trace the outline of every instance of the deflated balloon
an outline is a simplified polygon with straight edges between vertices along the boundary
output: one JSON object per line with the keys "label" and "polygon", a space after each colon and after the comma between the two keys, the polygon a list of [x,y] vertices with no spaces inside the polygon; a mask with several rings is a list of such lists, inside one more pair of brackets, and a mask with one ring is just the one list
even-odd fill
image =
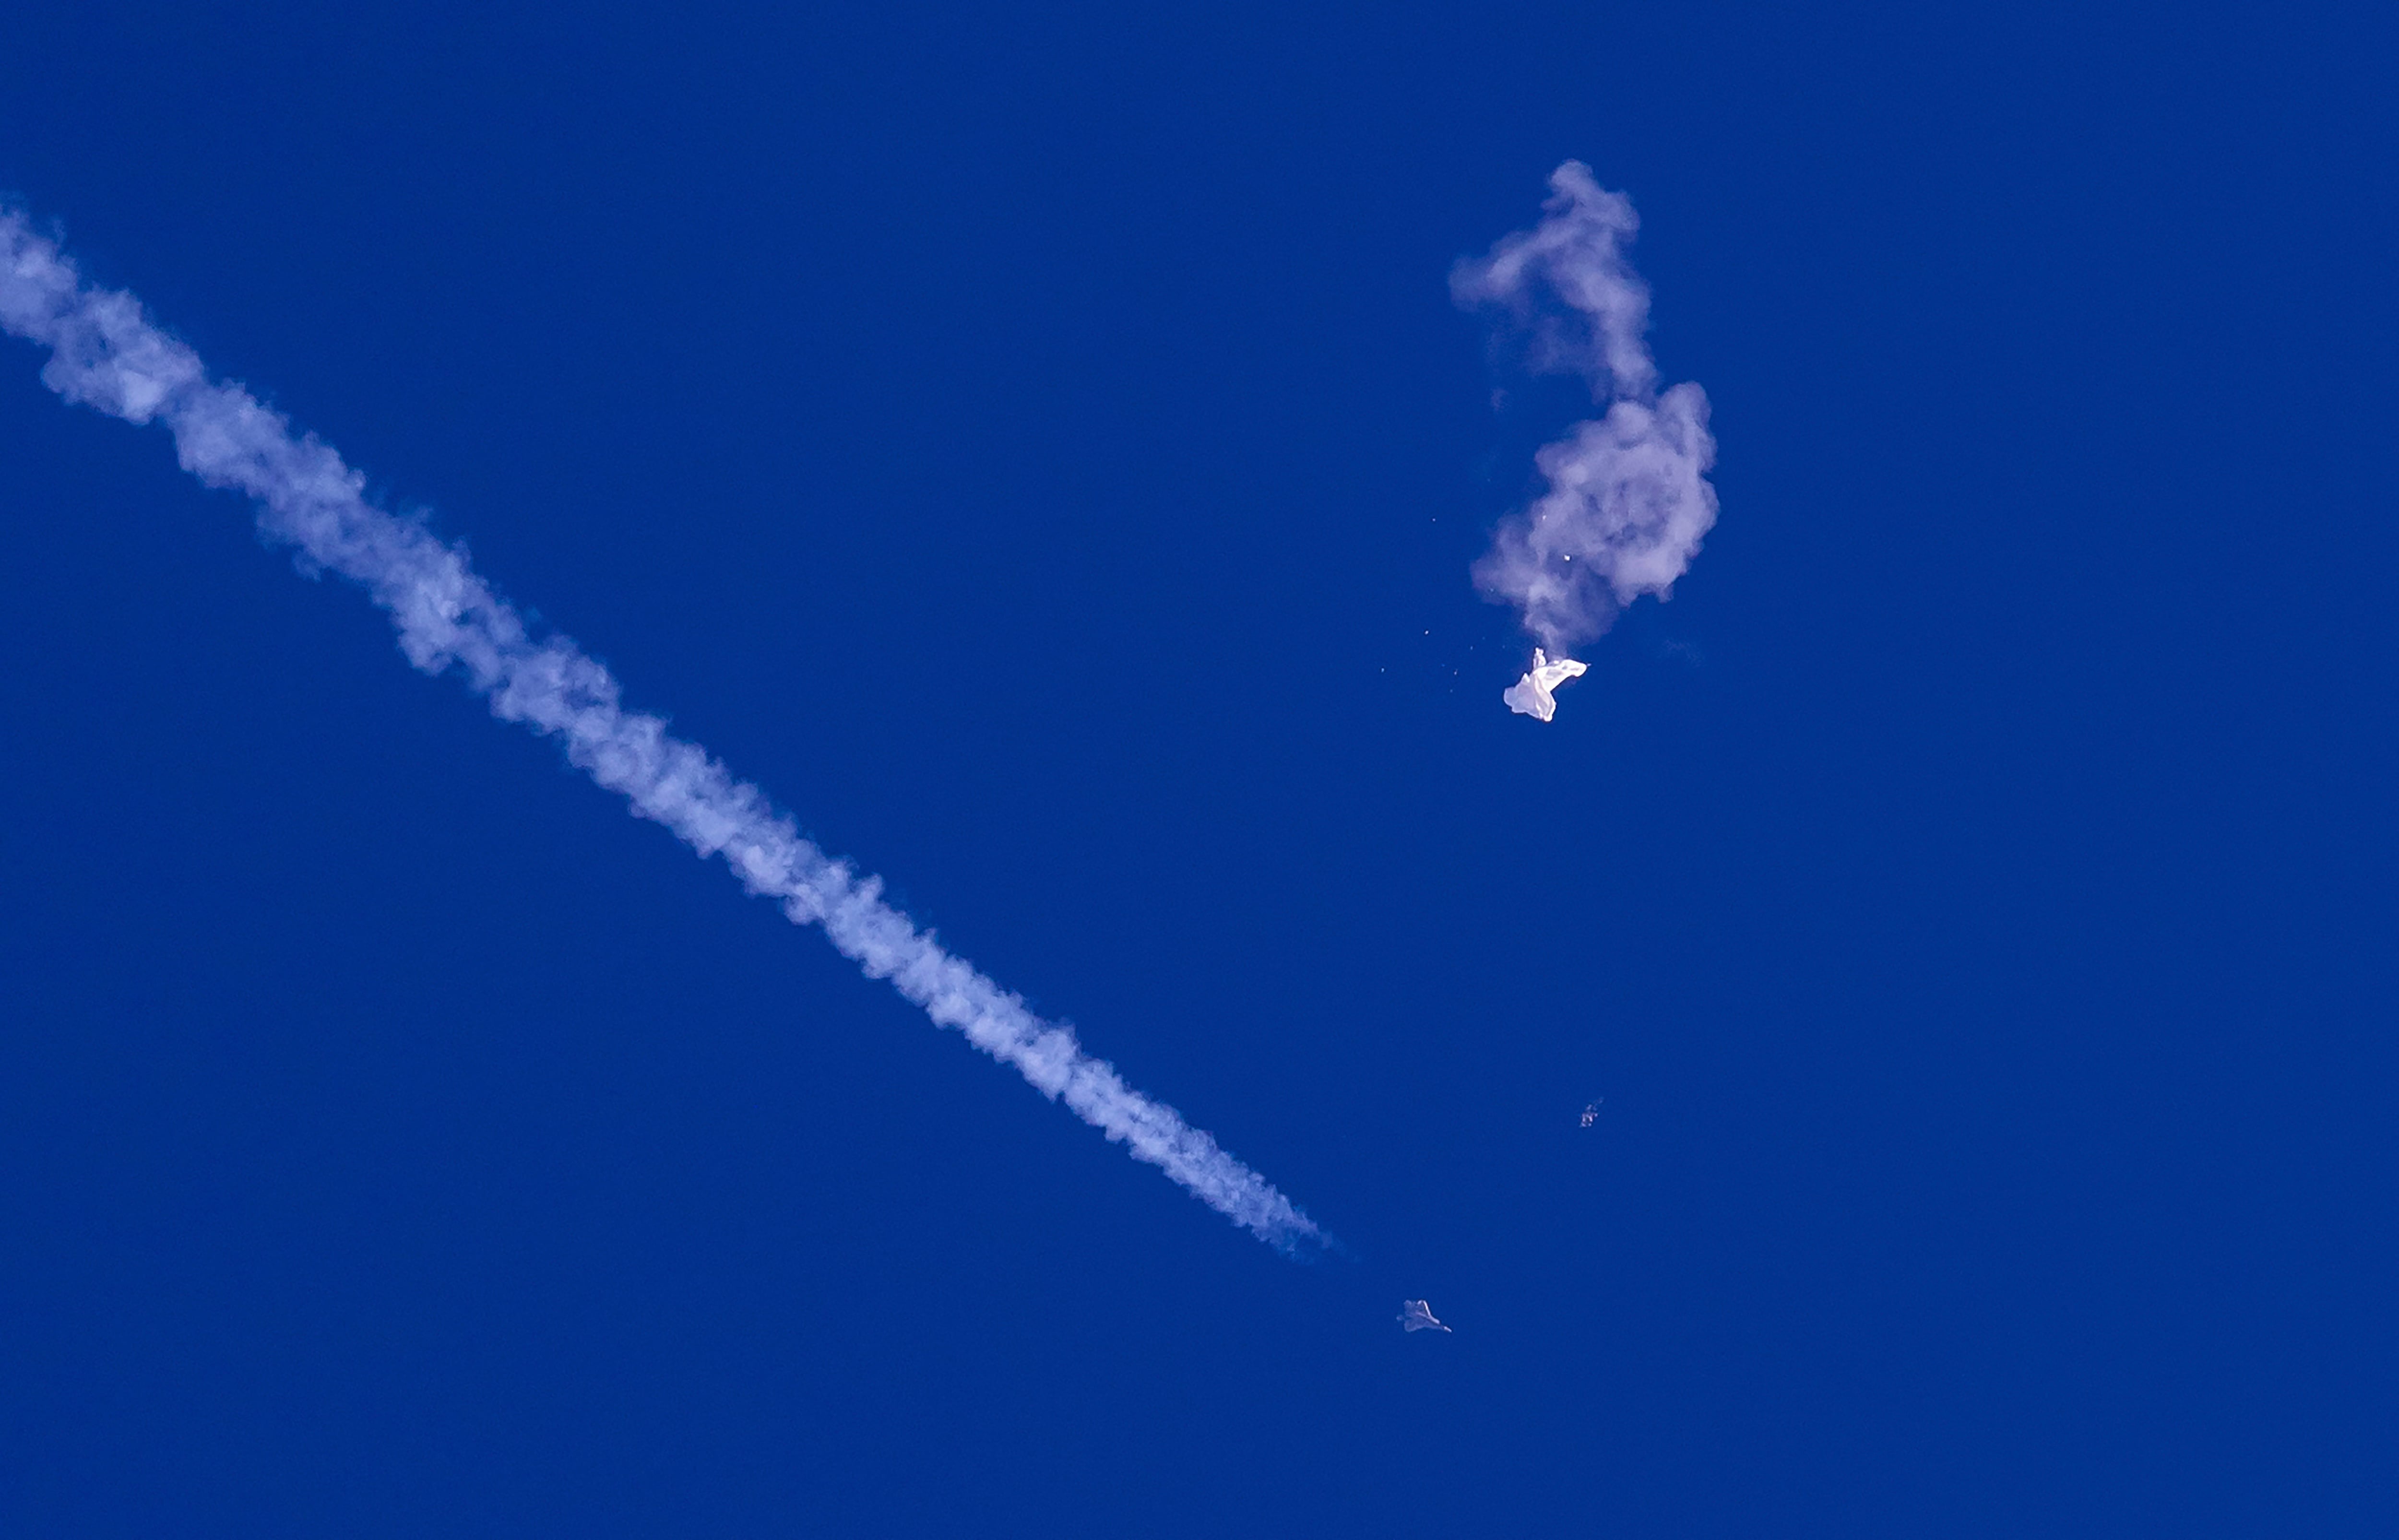
{"label": "deflated balloon", "polygon": [[1503,692],[1503,702],[1514,712],[1532,716],[1544,723],[1552,720],[1556,707],[1552,691],[1565,681],[1587,672],[1585,664],[1572,659],[1548,660],[1541,649],[1537,648],[1533,655],[1532,668],[1517,683]]}

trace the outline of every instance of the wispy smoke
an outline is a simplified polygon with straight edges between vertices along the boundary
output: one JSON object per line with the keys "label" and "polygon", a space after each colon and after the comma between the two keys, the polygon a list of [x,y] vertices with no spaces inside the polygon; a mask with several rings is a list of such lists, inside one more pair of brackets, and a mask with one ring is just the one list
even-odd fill
{"label": "wispy smoke", "polygon": [[161,422],[173,435],[182,466],[210,486],[241,491],[258,503],[260,527],[272,539],[297,547],[301,564],[356,581],[391,615],[408,660],[429,674],[456,669],[499,717],[561,739],[569,761],[705,856],[721,856],[750,892],[776,899],[793,923],[820,925],[838,950],[950,1027],[1229,1218],[1286,1252],[1304,1252],[1328,1239],[1288,1198],[1169,1108],[1131,1089],[1109,1064],[1087,1055],[1068,1029],[1042,1020],[879,898],[881,884],[820,851],[753,786],[739,780],[697,745],[670,736],[660,718],[626,709],[610,672],[562,637],[532,635],[526,620],[421,521],[386,513],[365,501],[362,478],[333,451],[236,385],[210,379],[197,355],[154,326],[132,295],[88,286],[71,262],[17,211],[0,209],[0,329],[53,350],[41,377],[62,397],[136,424]]}
{"label": "wispy smoke", "polygon": [[1544,218],[1535,228],[1503,238],[1484,260],[1462,262],[1452,275],[1453,292],[1461,305],[1502,310],[1527,341],[1531,369],[1583,375],[1606,412],[1538,452],[1536,462],[1550,489],[1525,510],[1504,520],[1473,574],[1484,593],[1518,608],[1525,629],[1552,653],[1606,631],[1620,608],[1644,593],[1664,596],[1687,567],[1716,516],[1717,501],[1704,476],[1715,459],[1705,394],[1695,383],[1657,390],[1658,372],[1646,344],[1649,292],[1624,255],[1639,223],[1628,197],[1598,187],[1585,165],[1569,160],[1552,174]]}

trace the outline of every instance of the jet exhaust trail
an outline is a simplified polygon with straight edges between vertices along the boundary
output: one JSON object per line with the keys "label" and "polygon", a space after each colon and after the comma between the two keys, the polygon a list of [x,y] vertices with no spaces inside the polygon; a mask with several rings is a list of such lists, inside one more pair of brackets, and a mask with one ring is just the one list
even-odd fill
{"label": "jet exhaust trail", "polygon": [[1639,225],[1629,198],[1598,187],[1587,165],[1569,159],[1552,173],[1540,223],[1502,239],[1485,259],[1462,261],[1452,273],[1452,293],[1461,306],[1497,308],[1526,336],[1533,371],[1583,375],[1605,412],[1537,452],[1536,461],[1549,489],[1525,510],[1502,521],[1473,575],[1486,596],[1517,608],[1525,630],[1552,655],[1606,631],[1620,609],[1644,593],[1666,597],[1716,519],[1717,498],[1704,477],[1715,455],[1705,393],[1693,382],[1658,391],[1658,371],[1645,342],[1650,296],[1623,252]]}
{"label": "jet exhaust trail", "polygon": [[131,294],[98,289],[18,210],[0,209],[0,329],[52,350],[41,378],[61,397],[137,425],[160,422],[172,433],[181,466],[210,487],[240,491],[257,503],[259,527],[270,539],[295,547],[303,568],[330,571],[360,585],[391,617],[409,662],[430,675],[456,669],[496,716],[561,740],[569,762],[705,856],[721,856],[749,892],[777,900],[793,923],[820,925],[838,951],[969,1041],[1240,1225],[1291,1256],[1307,1255],[1333,1241],[1283,1195],[1171,1109],[1132,1089],[1110,1065],[1087,1054],[1068,1029],[1043,1020],[880,898],[881,882],[822,852],[753,785],[738,779],[697,745],[670,736],[661,718],[627,709],[609,670],[562,636],[534,636],[526,620],[419,520],[387,513],[366,501],[363,478],[332,450],[235,385],[211,379],[197,354],[156,327]]}

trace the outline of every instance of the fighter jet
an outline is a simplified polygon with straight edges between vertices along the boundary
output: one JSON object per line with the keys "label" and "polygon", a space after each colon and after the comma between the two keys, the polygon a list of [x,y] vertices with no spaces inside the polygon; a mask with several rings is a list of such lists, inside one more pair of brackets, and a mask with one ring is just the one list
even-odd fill
{"label": "fighter jet", "polygon": [[1600,1101],[1594,1101],[1586,1105],[1580,1115],[1580,1128],[1590,1128],[1594,1125]]}
{"label": "fighter jet", "polygon": [[1438,1320],[1430,1310],[1428,1303],[1422,1299],[1403,1301],[1403,1311],[1397,1318],[1407,1332],[1433,1330],[1448,1332],[1451,1329]]}
{"label": "fighter jet", "polygon": [[1503,692],[1503,701],[1513,712],[1533,716],[1543,723],[1552,720],[1556,707],[1552,691],[1565,681],[1587,672],[1585,664],[1572,659],[1548,660],[1540,648],[1533,653],[1532,668],[1517,683]]}

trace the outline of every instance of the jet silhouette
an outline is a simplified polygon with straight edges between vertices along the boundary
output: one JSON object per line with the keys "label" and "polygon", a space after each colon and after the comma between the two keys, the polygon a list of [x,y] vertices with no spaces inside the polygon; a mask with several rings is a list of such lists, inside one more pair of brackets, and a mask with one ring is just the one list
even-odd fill
{"label": "jet silhouette", "polygon": [[1452,1330],[1439,1321],[1430,1310],[1428,1303],[1422,1299],[1403,1301],[1403,1310],[1398,1318],[1405,1331],[1411,1332],[1421,1331],[1435,1330],[1446,1332]]}

